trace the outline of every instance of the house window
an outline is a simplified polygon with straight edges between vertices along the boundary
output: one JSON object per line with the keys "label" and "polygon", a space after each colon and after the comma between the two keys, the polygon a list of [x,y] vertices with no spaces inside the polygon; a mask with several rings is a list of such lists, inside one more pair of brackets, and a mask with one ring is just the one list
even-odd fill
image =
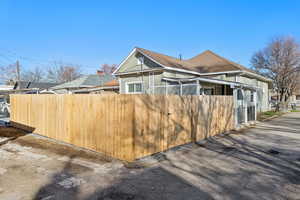
{"label": "house window", "polygon": [[203,91],[205,95],[214,95],[214,89],[212,88],[204,88]]}
{"label": "house window", "polygon": [[243,94],[241,89],[238,89],[237,92],[237,100],[243,100]]}
{"label": "house window", "polygon": [[127,93],[142,93],[142,82],[135,82],[133,83],[127,83]]}
{"label": "house window", "polygon": [[296,100],[300,100],[300,95],[296,95]]}
{"label": "house window", "polygon": [[138,57],[137,60],[137,64],[139,65],[144,64],[144,57]]}
{"label": "house window", "polygon": [[254,102],[254,93],[255,92],[251,91],[250,102]]}

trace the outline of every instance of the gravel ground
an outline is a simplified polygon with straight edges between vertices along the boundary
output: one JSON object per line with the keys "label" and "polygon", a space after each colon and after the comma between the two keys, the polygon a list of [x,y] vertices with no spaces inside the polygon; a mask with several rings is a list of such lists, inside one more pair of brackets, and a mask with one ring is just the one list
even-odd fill
{"label": "gravel ground", "polygon": [[[270,121],[257,124],[255,128],[251,128],[240,132],[234,132],[230,134],[212,138],[200,144],[187,145],[137,161],[136,163],[128,164],[108,158],[100,154],[84,150],[30,134],[25,136],[19,135],[14,139],[0,146],[0,199],[5,200],[9,199],[14,200],[41,199],[45,200],[58,199],[90,199],[123,200],[151,199],[155,200],[166,199],[174,200],[179,199],[293,199],[300,199],[300,113],[291,113]],[[5,132],[0,130],[0,137]]]}

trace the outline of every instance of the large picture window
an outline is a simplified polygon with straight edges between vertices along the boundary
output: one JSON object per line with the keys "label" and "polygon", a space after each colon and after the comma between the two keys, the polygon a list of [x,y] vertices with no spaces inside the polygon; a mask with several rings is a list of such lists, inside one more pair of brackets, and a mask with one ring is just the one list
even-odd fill
{"label": "large picture window", "polygon": [[142,93],[142,82],[134,82],[132,83],[127,83],[127,93],[131,93],[135,94]]}
{"label": "large picture window", "polygon": [[296,100],[300,100],[300,95],[296,95]]}

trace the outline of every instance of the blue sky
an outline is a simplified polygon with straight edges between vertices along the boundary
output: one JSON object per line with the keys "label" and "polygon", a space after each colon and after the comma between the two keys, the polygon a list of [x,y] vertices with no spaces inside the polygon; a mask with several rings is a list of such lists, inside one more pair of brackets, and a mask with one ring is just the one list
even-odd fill
{"label": "blue sky", "polygon": [[272,37],[280,35],[291,35],[300,40],[300,1],[281,1],[277,0],[269,1],[223,0],[207,1],[167,1],[134,0],[126,1],[100,1],[50,0],[46,1],[36,0],[0,0],[0,64],[6,64],[19,57],[24,68],[32,68],[38,65],[47,65],[48,61],[59,60],[70,63],[81,64],[85,73],[93,73],[103,63],[118,64],[124,59],[134,46],[138,46],[177,57],[181,53],[185,59],[191,57],[207,49],[212,50],[221,55],[249,67],[249,59],[254,52],[263,47]]}

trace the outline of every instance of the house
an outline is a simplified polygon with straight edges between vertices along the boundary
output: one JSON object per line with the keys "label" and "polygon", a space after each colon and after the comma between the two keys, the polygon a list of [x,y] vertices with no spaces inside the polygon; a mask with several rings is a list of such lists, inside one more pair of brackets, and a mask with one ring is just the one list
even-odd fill
{"label": "house", "polygon": [[12,90],[14,86],[12,85],[0,85],[0,92],[5,91],[7,91]]}
{"label": "house", "polygon": [[54,86],[59,85],[56,83],[45,82],[41,82],[23,81],[16,81],[13,87],[13,92],[16,93],[39,93],[44,90],[46,90]]}
{"label": "house", "polygon": [[294,93],[296,94],[292,95],[291,100],[292,103],[296,104],[297,107],[300,107],[300,89],[299,89]]}
{"label": "house", "polygon": [[119,92],[119,82],[115,79],[112,80],[103,84],[103,85],[90,88],[81,89],[77,90],[74,90],[73,93],[78,94],[118,94]]}
{"label": "house", "polygon": [[105,83],[113,80],[114,78],[115,77],[109,74],[105,74],[101,72],[97,72],[97,74],[87,75],[82,76],[72,81],[61,84],[50,88],[51,91],[55,93],[60,94],[73,93],[73,92],[81,89],[85,89],[92,88],[98,86],[104,85]]}
{"label": "house", "polygon": [[[235,95],[240,109],[247,107],[251,110],[254,105],[257,112],[261,112],[269,110],[269,88],[271,85],[271,80],[258,74],[251,70],[241,65],[224,58],[208,50],[192,58],[184,60],[179,58],[176,58],[152,51],[136,47],[130,53],[118,67],[113,74],[118,77],[121,94],[137,94],[141,93],[152,94],[158,94],[197,95]],[[243,115],[249,111],[245,110],[242,114]]]}

